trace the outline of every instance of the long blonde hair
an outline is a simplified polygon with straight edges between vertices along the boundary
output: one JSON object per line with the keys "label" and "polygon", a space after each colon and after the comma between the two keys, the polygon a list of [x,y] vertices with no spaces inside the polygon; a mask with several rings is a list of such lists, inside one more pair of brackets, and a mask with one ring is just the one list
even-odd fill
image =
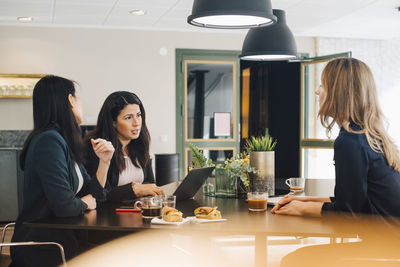
{"label": "long blonde hair", "polygon": [[[361,134],[365,134],[369,145],[374,152],[383,153],[389,166],[393,167],[396,171],[400,172],[400,156],[396,146],[392,140],[388,135],[383,125],[383,116],[377,100],[376,85],[371,71],[367,65],[361,61],[353,58],[338,58],[327,63],[322,73],[322,86],[326,94],[318,114],[320,117],[322,125],[330,132],[335,123],[349,132]],[[350,123],[351,121],[360,126],[362,130],[358,131],[350,129]]]}

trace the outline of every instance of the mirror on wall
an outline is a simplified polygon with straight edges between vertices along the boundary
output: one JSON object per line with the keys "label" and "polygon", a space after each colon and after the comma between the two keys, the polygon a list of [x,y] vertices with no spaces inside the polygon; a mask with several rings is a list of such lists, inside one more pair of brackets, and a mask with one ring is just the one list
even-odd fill
{"label": "mirror on wall", "polygon": [[233,139],[234,127],[234,116],[235,112],[233,104],[235,95],[234,94],[236,85],[235,83],[236,75],[234,75],[234,64],[231,62],[206,62],[187,62],[186,69],[186,84],[185,88],[186,106],[186,139]]}

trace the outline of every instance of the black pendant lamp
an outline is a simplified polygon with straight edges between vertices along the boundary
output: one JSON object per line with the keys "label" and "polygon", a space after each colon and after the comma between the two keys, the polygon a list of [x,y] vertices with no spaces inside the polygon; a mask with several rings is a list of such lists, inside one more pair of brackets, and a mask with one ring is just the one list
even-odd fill
{"label": "black pendant lamp", "polygon": [[210,28],[233,29],[250,28],[270,25],[276,22],[276,18],[272,12],[271,0],[194,0],[192,11],[192,14],[187,19],[188,23],[196,26]]}
{"label": "black pendant lamp", "polygon": [[285,11],[274,8],[273,13],[277,18],[277,23],[271,26],[251,29],[248,32],[244,41],[240,58],[244,60],[262,61],[263,60],[287,60],[296,58],[297,54],[297,46],[293,35],[286,23]]}

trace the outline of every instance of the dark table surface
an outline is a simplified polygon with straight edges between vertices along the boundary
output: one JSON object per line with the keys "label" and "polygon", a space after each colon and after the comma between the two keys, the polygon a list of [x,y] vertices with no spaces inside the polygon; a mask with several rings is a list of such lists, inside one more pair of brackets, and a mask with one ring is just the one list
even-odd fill
{"label": "dark table surface", "polygon": [[[141,230],[152,229],[163,229],[211,231],[226,233],[254,234],[290,236],[353,236],[363,230],[353,220],[349,220],[344,216],[335,215],[327,217],[311,217],[276,215],[270,213],[271,206],[264,212],[249,212],[246,200],[242,199],[225,198],[205,197],[200,191],[193,199],[189,199],[177,203],[176,208],[183,212],[183,217],[194,216],[193,212],[197,207],[204,206],[217,206],[221,213],[223,218],[228,220],[224,222],[204,223],[200,224],[188,223],[180,225],[159,225],[151,224],[149,220],[142,219],[141,213],[135,212],[117,212],[114,210],[122,205],[120,204],[104,204],[95,210],[89,211],[82,216],[63,218],[51,218],[33,222],[24,223],[30,227],[47,228],[70,229],[102,230],[109,231],[129,231],[133,232]],[[304,195],[324,196],[328,197],[333,190],[334,185],[334,181],[330,180],[316,179],[311,179],[306,182],[306,189]],[[377,218],[377,225],[381,225],[381,219]],[[372,226],[376,220],[372,218]]]}
{"label": "dark table surface", "polygon": [[[227,222],[196,224],[187,223],[179,226],[173,225],[156,225],[152,224],[147,220],[142,219],[141,214],[136,212],[117,212],[114,210],[122,205],[118,204],[104,204],[95,210],[87,211],[83,216],[63,218],[53,218],[27,223],[25,224],[31,227],[68,229],[106,230],[129,231],[136,231],[146,229],[162,229],[166,228],[183,229],[191,229],[211,231],[239,232],[243,233],[250,232],[279,235],[303,235],[324,236],[340,232],[347,232],[347,230],[340,231],[325,218],[312,218],[293,216],[274,215],[270,213],[271,206],[266,212],[249,212],[246,200],[242,199],[233,199],[209,197],[202,196],[200,191],[194,199],[190,199],[177,203],[176,208],[183,212],[183,217],[194,216],[193,211],[200,206],[217,206],[221,212],[223,217],[227,219]],[[307,181],[305,194],[309,195],[324,196],[328,197],[333,190],[333,181],[315,179]]]}

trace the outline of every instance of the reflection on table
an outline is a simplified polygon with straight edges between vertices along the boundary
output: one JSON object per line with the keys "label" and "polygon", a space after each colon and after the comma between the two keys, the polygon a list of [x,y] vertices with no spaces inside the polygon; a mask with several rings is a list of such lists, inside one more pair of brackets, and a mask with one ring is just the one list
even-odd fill
{"label": "reflection on table", "polygon": [[[338,233],[328,234],[324,237],[317,235],[301,236],[289,234],[289,231],[283,234],[255,233],[251,229],[245,229],[239,221],[220,224],[225,226],[229,225],[238,231],[213,231],[208,228],[211,223],[207,224],[205,229],[183,228],[172,226],[167,229],[149,230],[129,235],[105,244],[75,258],[68,262],[68,266],[212,266],[347,266],[399,266],[400,260],[398,249],[400,244],[399,227],[395,228],[383,227],[382,221],[371,218],[364,218],[360,220],[332,218],[329,224],[332,230],[336,229]],[[348,237],[349,233],[353,233],[353,237]],[[348,238],[337,238],[342,235]]]}

